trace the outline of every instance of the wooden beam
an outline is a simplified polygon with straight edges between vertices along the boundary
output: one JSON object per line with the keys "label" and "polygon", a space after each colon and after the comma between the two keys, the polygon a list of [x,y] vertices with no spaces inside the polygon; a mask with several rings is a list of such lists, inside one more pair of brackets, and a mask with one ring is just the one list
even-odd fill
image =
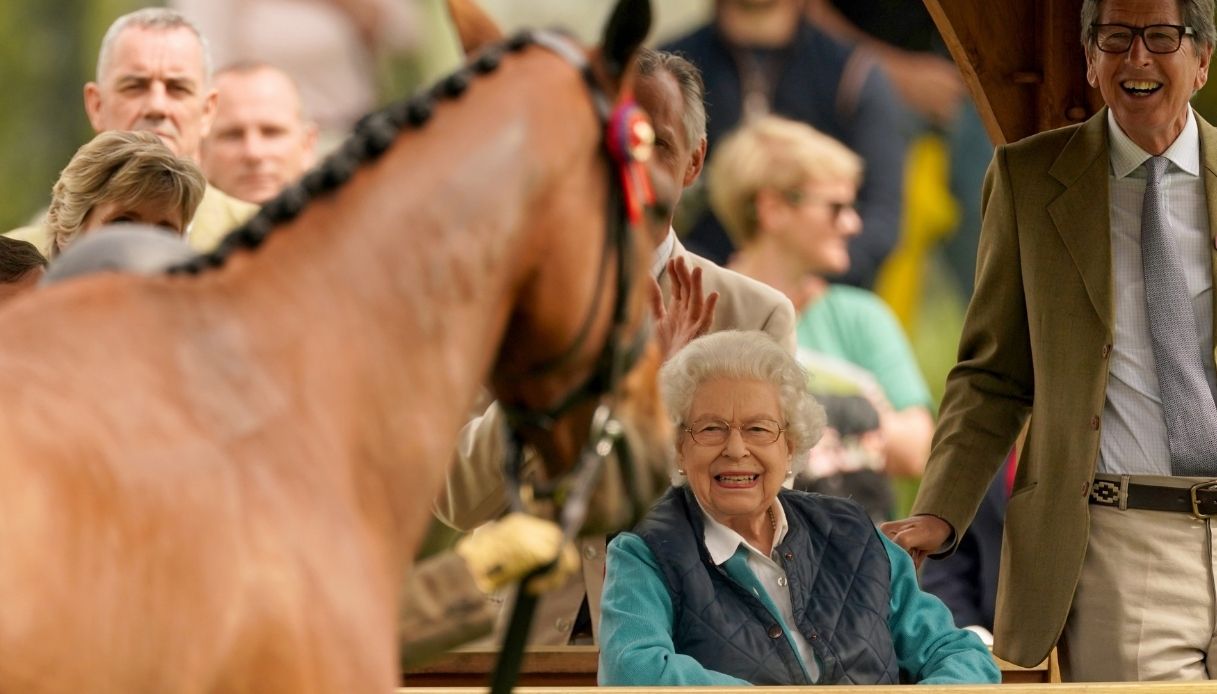
{"label": "wooden beam", "polygon": [[995,144],[1005,144],[1034,129],[1035,119],[1034,88],[1043,78],[1041,69],[1034,56],[1038,38],[1034,31],[1034,4],[1027,2],[975,2],[971,0],[925,0],[926,6],[963,76],[989,134]]}
{"label": "wooden beam", "polygon": [[1080,40],[1080,0],[1026,0],[1004,3],[976,2],[972,0],[923,0],[962,74],[990,136],[997,145],[1011,142],[1040,131],[1084,120],[1102,105],[1097,93],[1085,82],[1085,62]]}
{"label": "wooden beam", "polygon": [[1081,43],[1080,0],[1038,0],[1041,4],[1039,11],[1043,37],[1043,61],[1046,77],[1041,89],[1038,109],[1037,132],[1083,121],[1095,113],[1102,104],[1098,91],[1090,87],[1086,80],[1085,69],[1085,53]]}

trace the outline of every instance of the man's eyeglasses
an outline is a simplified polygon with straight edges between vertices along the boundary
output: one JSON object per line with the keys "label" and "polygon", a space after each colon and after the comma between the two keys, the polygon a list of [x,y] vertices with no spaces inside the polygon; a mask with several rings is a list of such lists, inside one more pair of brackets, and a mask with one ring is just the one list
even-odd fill
{"label": "man's eyeglasses", "polygon": [[1156,54],[1169,54],[1179,50],[1183,36],[1194,36],[1194,30],[1189,26],[1161,24],[1137,27],[1120,24],[1092,24],[1097,47],[1103,52],[1112,53],[1125,53],[1130,49],[1136,37],[1140,36],[1147,50]]}
{"label": "man's eyeglasses", "polygon": [[797,206],[803,204],[818,204],[827,207],[831,218],[835,223],[838,219],[845,210],[855,211],[855,202],[851,201],[846,202],[828,199],[808,194],[800,190],[784,191],[783,196],[789,204]]}
{"label": "man's eyeglasses", "polygon": [[721,420],[707,420],[682,427],[696,443],[706,446],[717,446],[724,445],[730,437],[731,429],[737,429],[745,443],[760,446],[774,444],[785,430],[777,421],[763,419],[751,421],[735,426]]}

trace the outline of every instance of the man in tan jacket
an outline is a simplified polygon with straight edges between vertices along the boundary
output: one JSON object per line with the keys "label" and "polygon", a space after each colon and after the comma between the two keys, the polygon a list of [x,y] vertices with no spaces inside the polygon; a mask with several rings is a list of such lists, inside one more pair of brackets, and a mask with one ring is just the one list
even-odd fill
{"label": "man in tan jacket", "polygon": [[[117,18],[104,36],[98,58],[96,79],[84,86],[84,107],[95,133],[111,130],[148,130],[156,133],[174,154],[198,163],[201,141],[210,129],[215,112],[216,94],[211,85],[211,64],[204,41],[195,27],[181,14],[162,8],[145,8]],[[195,250],[211,250],[228,231],[251,217],[258,207],[230,197],[209,185],[185,236]],[[49,240],[44,226],[38,224],[11,231],[4,235],[33,243],[46,256],[49,252]]]}
{"label": "man in tan jacket", "polygon": [[[995,623],[994,653],[1019,665],[1035,665],[1060,641],[1062,673],[1069,680],[1207,679],[1217,674],[1216,609],[1212,581],[1214,530],[1208,517],[1217,512],[1217,495],[1200,485],[1217,478],[1217,415],[1213,342],[1214,232],[1217,227],[1217,131],[1193,113],[1188,99],[1205,83],[1215,38],[1212,0],[1083,0],[1082,21],[1089,84],[1098,88],[1108,106],[1088,121],[998,148],[986,178],[977,283],[961,337],[958,362],[948,379],[928,468],[910,519],[885,524],[882,530],[919,560],[953,551],[1003,459],[1030,415],[1030,426],[1006,515]],[[1195,389],[1179,399],[1181,382]]]}
{"label": "man in tan jacket", "polygon": [[[692,332],[738,329],[764,330],[794,353],[794,311],[788,299],[776,290],[719,266],[684,249],[671,230],[670,225],[656,230],[653,272],[662,300],[654,303],[661,342],[667,330],[675,343],[682,343],[695,336]],[[640,55],[635,97],[651,118],[656,137],[654,154],[657,164],[672,174],[674,180],[686,187],[699,177],[704,161],[706,145],[702,82],[696,67],[676,55],[646,50]],[[495,403],[485,413],[468,424],[461,433],[457,454],[443,493],[437,501],[436,514],[447,524],[466,531],[501,515],[509,507],[502,472],[502,412]],[[583,560],[583,574],[540,600],[529,642],[541,645],[563,645],[569,643],[586,594],[592,632],[598,631],[600,591],[603,583],[605,538],[583,539],[580,549]],[[695,314],[691,321],[675,320],[691,310]]]}

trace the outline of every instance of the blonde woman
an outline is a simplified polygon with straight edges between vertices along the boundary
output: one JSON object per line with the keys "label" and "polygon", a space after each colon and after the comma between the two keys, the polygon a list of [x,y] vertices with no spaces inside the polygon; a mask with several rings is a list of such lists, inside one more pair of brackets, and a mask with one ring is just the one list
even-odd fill
{"label": "blonde woman", "polygon": [[803,123],[768,115],[748,122],[726,138],[715,151],[708,170],[710,203],[739,249],[728,267],[779,289],[791,299],[798,316],[796,329],[799,351],[844,360],[871,374],[883,393],[870,393],[879,413],[887,475],[918,476],[924,470],[932,434],[931,397],[907,339],[891,311],[877,296],[866,290],[830,283],[825,277],[840,275],[849,268],[848,240],[862,231],[862,222],[853,204],[862,178],[862,160],[841,143]]}
{"label": "blonde woman", "polygon": [[50,240],[49,256],[54,258],[77,237],[105,224],[126,222],[150,224],[184,235],[204,194],[207,182],[196,164],[173,154],[156,135],[150,132],[106,131],[98,135],[79,149],[65,168],[54,186],[46,223]]}

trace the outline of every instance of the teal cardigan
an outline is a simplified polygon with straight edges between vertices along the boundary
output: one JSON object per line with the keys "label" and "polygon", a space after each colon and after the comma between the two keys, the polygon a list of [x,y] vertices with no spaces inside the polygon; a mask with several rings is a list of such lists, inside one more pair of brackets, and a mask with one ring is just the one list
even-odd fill
{"label": "teal cardigan", "polygon": [[[622,533],[609,543],[600,632],[599,684],[618,686],[747,685],[751,683],[709,669],[691,657],[675,652],[672,635],[673,607],[662,573],[644,540],[631,533]],[[934,684],[1000,683],[1000,672],[987,648],[973,632],[955,628],[950,612],[939,599],[920,590],[913,564],[907,553],[881,535],[891,563],[890,628],[901,672],[917,683]],[[770,600],[764,600],[775,621],[789,630]],[[754,587],[762,587],[753,574],[743,566]]]}

